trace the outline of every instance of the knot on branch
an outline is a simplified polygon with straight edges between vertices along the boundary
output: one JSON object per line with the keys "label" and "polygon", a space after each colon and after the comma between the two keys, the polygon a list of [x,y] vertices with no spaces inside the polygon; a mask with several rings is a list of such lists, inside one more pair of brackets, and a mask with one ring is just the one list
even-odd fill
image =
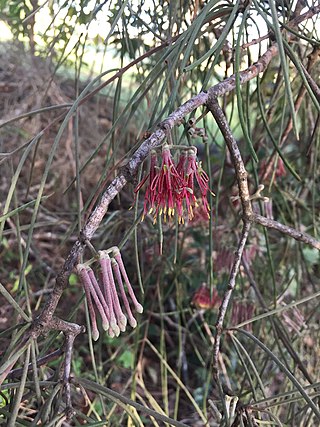
{"label": "knot on branch", "polygon": [[67,407],[65,410],[66,420],[68,421],[72,420],[72,419],[76,414],[75,408],[74,410],[73,407]]}
{"label": "knot on branch", "polygon": [[83,230],[81,230],[79,234],[79,239],[78,237],[80,244],[81,242],[81,245],[85,246],[87,244],[87,240],[88,240]]}
{"label": "knot on branch", "polygon": [[168,118],[158,124],[158,128],[162,129],[165,133],[167,136],[169,132],[170,134],[172,127],[173,129],[174,124],[170,118],[170,115]]}

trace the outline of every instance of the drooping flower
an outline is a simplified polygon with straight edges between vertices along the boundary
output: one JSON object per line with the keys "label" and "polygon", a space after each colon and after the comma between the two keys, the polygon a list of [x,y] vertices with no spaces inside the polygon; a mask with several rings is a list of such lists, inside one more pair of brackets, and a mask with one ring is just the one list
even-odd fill
{"label": "drooping flower", "polygon": [[151,151],[150,166],[150,171],[138,185],[134,191],[136,195],[138,192],[142,187],[145,183],[147,181],[148,181],[148,185],[145,194],[144,203],[144,207],[142,221],[143,221],[145,217],[149,212],[155,210],[155,196],[151,191],[151,185],[156,175],[157,171],[157,156],[156,152],[153,150]]}
{"label": "drooping flower", "polygon": [[[197,151],[196,147],[190,147],[187,151],[181,153],[177,167],[178,173],[185,182],[185,186],[182,188],[177,197],[177,208],[179,215],[179,223],[184,222],[183,217],[185,210],[190,221],[194,220],[194,209],[200,207],[201,205],[202,211],[206,213],[207,218],[210,218],[210,209],[206,193],[211,192],[209,186],[209,180],[208,176],[202,167],[201,162],[197,162]],[[196,195],[200,190],[201,204],[199,204]],[[195,182],[200,189],[195,188]]]}
{"label": "drooping flower", "polygon": [[165,223],[166,221],[167,215],[169,219],[174,216],[175,212],[177,196],[185,185],[184,180],[179,175],[172,158],[169,145],[165,145],[162,150],[162,164],[160,169],[152,181],[150,188],[152,195],[152,200],[156,203],[151,206],[149,213],[153,213],[154,217],[154,222],[156,222],[157,216],[163,214]]}
{"label": "drooping flower", "polygon": [[122,301],[123,301],[127,314],[129,323],[134,329],[137,325],[137,323],[132,313],[129,302],[126,295],[122,279],[121,274],[118,263],[113,258],[112,261],[112,267],[120,289]]}
{"label": "drooping flower", "polygon": [[103,282],[103,286],[106,298],[110,312],[110,327],[117,336],[119,335],[120,331],[124,332],[126,327],[126,318],[122,312],[113,276],[112,272],[111,261],[110,257],[106,251],[99,251],[99,260],[102,272]]}
{"label": "drooping flower", "polygon": [[[298,307],[292,307],[292,309],[281,312],[281,316],[284,321],[290,332],[294,332],[296,334],[300,334],[303,329],[307,327],[306,320],[301,312]],[[280,305],[285,306],[286,305],[284,301],[282,301]]]}
{"label": "drooping flower", "polygon": [[221,246],[217,252],[215,252],[214,260],[215,270],[221,272],[225,273],[229,273],[231,270],[234,259],[234,253],[230,250],[226,248],[222,247]]}
{"label": "drooping flower", "polygon": [[287,172],[286,171],[283,160],[279,157],[278,159],[276,172],[276,176],[279,177],[285,176]]}
{"label": "drooping flower", "polygon": [[116,262],[117,262],[123,278],[126,284],[128,292],[130,296],[135,309],[138,313],[142,313],[143,309],[142,305],[138,302],[130,282],[127,275],[120,251],[116,249],[115,251],[114,249],[114,258]]}
{"label": "drooping flower", "polygon": [[[207,213],[208,218],[210,218],[210,209],[209,204],[207,198],[207,193],[210,192],[213,194],[210,190],[209,185],[209,178],[205,171],[203,170],[201,162],[197,162],[197,152],[195,147],[194,147],[188,151],[187,168],[186,174],[188,178],[187,185],[192,191],[194,207],[198,206],[195,196],[194,182],[196,181],[200,190],[201,199],[202,203],[204,209]],[[193,219],[193,214],[191,210],[192,216]]]}
{"label": "drooping flower", "polygon": [[[102,293],[100,296],[100,300],[96,292],[95,287],[92,282],[89,272],[90,268],[85,266],[84,264],[77,264],[77,271],[80,278],[84,287],[90,317],[92,326],[92,336],[95,341],[99,338],[99,332],[97,326],[95,310],[94,309],[93,304],[93,300],[101,316],[104,330],[109,330],[109,321],[107,315],[108,311],[104,309],[103,305],[106,306]],[[103,304],[101,301],[102,298]]]}
{"label": "drooping flower", "polygon": [[276,178],[280,178],[286,175],[286,171],[283,160],[279,157],[276,156],[269,160],[270,161],[263,160],[261,163],[260,171],[259,176],[262,182],[263,181],[269,181],[274,175],[274,181],[276,181]]}
{"label": "drooping flower", "polygon": [[[207,227],[208,223],[208,213],[202,204],[201,204],[193,211],[194,215],[192,219],[192,224],[195,226],[203,227]],[[211,217],[211,212],[210,215]]]}
{"label": "drooping flower", "polygon": [[194,209],[198,207],[199,203],[197,199],[197,194],[200,193],[200,199],[202,207],[209,219],[210,210],[207,195],[209,188],[209,178],[202,168],[201,163],[197,161],[197,151],[196,147],[182,147],[177,165],[174,162],[170,150],[170,146],[166,144],[162,149],[162,163],[160,169],[156,165],[156,156],[154,151],[151,155],[150,172],[139,184],[135,189],[135,193],[139,191],[147,180],[149,181],[145,195],[144,203],[143,220],[147,213],[152,214],[154,222],[156,222],[158,215],[163,215],[165,221],[172,218],[177,215],[179,224],[184,222],[186,216],[191,222],[194,217]]}
{"label": "drooping flower", "polygon": [[193,177],[190,177],[190,181],[188,174],[188,169],[189,160],[188,151],[184,150],[180,153],[179,161],[177,165],[177,171],[184,183],[184,186],[180,190],[177,195],[177,200],[176,200],[178,219],[179,224],[184,223],[185,209],[189,220],[192,220],[194,216],[193,212],[193,208],[198,206],[194,193],[193,188]]}
{"label": "drooping flower", "polygon": [[186,170],[187,154],[187,150],[182,150],[180,153],[178,162],[176,168],[178,174],[185,182],[186,178]]}
{"label": "drooping flower", "polygon": [[257,256],[261,255],[261,250],[257,243],[253,243],[255,244],[248,245],[244,248],[242,258],[243,263],[249,268],[251,267],[253,262]]}

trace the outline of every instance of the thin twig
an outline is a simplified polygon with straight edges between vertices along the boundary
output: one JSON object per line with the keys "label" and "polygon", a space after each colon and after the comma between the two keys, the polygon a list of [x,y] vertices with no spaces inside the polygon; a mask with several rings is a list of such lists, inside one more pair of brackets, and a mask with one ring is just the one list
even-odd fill
{"label": "thin twig", "polygon": [[[91,239],[101,222],[107,210],[110,203],[122,189],[128,181],[134,177],[140,165],[148,155],[151,150],[161,144],[165,137],[168,130],[181,123],[182,119],[200,106],[204,105],[211,99],[224,95],[235,88],[235,74],[209,89],[208,93],[201,92],[181,106],[169,116],[166,120],[159,124],[159,128],[150,137],[144,141],[118,175],[109,185],[103,194],[101,199],[87,221],[83,229],[79,240],[76,241],[69,254],[60,273],[58,274],[53,291],[42,312],[35,322],[33,329],[38,329],[40,334],[44,327],[49,324],[62,294],[68,283],[68,278],[72,271],[74,266],[83,250],[86,241]],[[277,53],[277,48],[272,45],[261,58],[258,62],[240,73],[240,79],[241,83],[247,82],[255,77],[261,72],[265,70],[271,60]],[[41,328],[37,327],[41,324]]]}
{"label": "thin twig", "polygon": [[74,411],[72,407],[71,394],[70,376],[71,370],[72,354],[74,341],[78,334],[85,332],[85,328],[74,323],[67,322],[56,317],[52,317],[50,324],[51,328],[59,331],[63,331],[65,335],[65,353],[63,373],[63,378],[62,378],[65,390],[66,408],[65,412],[67,416],[67,419],[71,419],[74,415]]}
{"label": "thin twig", "polygon": [[238,184],[239,190],[239,196],[242,204],[244,225],[233,264],[227,288],[224,295],[223,300],[220,306],[219,313],[216,325],[215,344],[213,352],[213,365],[215,380],[220,383],[218,371],[218,359],[220,348],[220,344],[224,320],[232,292],[236,283],[236,277],[239,270],[243,249],[249,233],[251,222],[259,223],[267,227],[276,229],[298,240],[320,249],[320,242],[310,236],[282,224],[276,221],[267,219],[260,215],[253,213],[250,198],[247,179],[247,174],[241,154],[226,118],[216,98],[216,92],[210,91],[213,95],[206,104],[213,115],[229,149],[233,163]]}
{"label": "thin twig", "polygon": [[267,218],[258,214],[254,214],[251,219],[252,221],[261,225],[265,227],[277,230],[284,234],[285,234],[299,241],[307,244],[319,250],[320,250],[320,241],[305,233],[297,230],[289,226],[282,224],[277,221]]}
{"label": "thin twig", "polygon": [[216,324],[215,344],[213,351],[213,367],[217,373],[218,367],[218,358],[219,354],[221,337],[223,329],[223,324],[224,320],[230,300],[231,296],[236,284],[236,278],[239,271],[242,255],[248,236],[251,227],[251,223],[245,219],[244,222],[242,232],[235,255],[229,279],[227,288],[224,294],[222,302],[219,308],[219,312],[218,317]]}
{"label": "thin twig", "polygon": [[63,377],[66,399],[66,411],[69,419],[73,418],[74,412],[72,408],[71,393],[70,375],[71,371],[72,353],[74,341],[76,336],[70,333],[66,333],[65,351],[64,370]]}
{"label": "thin twig", "polygon": [[[44,365],[51,361],[56,359],[62,355],[64,351],[61,347],[59,349],[49,354],[38,359],[37,358],[36,366],[39,367]],[[17,378],[21,376],[23,371],[23,368],[18,368],[10,371],[7,377],[8,378]],[[28,370],[28,371],[32,371],[33,367],[31,363],[29,363]]]}
{"label": "thin twig", "polygon": [[[229,149],[235,172],[239,190],[239,196],[241,201],[243,212],[244,217],[249,221],[253,213],[251,204],[251,200],[249,192],[247,177],[247,172],[239,149],[226,118],[215,96],[211,96],[207,103],[208,108],[213,115]],[[216,92],[211,91],[212,94]]]}
{"label": "thin twig", "polygon": [[228,422],[229,416],[225,402],[223,389],[219,376],[219,359],[221,338],[223,330],[223,325],[233,290],[234,290],[244,248],[247,240],[251,225],[251,218],[253,214],[247,179],[247,172],[239,149],[236,141],[233,135],[227,120],[215,96],[211,96],[208,102],[207,106],[213,115],[229,149],[235,171],[243,213],[243,224],[242,233],[240,238],[229,278],[228,284],[219,308],[219,312],[216,324],[215,339],[213,350],[213,375],[220,392],[222,402],[224,405],[224,416]]}

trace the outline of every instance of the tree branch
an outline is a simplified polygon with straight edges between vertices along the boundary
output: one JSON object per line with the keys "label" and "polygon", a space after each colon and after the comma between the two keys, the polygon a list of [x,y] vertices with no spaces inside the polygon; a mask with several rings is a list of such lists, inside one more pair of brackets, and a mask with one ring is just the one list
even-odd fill
{"label": "tree branch", "polygon": [[236,284],[236,279],[239,269],[243,252],[249,233],[251,227],[251,223],[247,220],[244,220],[243,228],[233,263],[229,279],[227,288],[224,294],[223,299],[219,308],[219,312],[216,324],[215,342],[213,350],[213,365],[215,376],[219,375],[218,374],[218,365],[221,336],[223,331],[223,324],[224,320],[230,300],[231,296]]}
{"label": "tree branch", "polygon": [[[220,393],[222,402],[226,402],[219,376],[219,359],[221,339],[223,331],[223,324],[231,297],[236,284],[236,280],[239,270],[243,252],[249,233],[251,225],[251,219],[253,214],[248,185],[247,176],[247,172],[239,149],[236,141],[233,135],[227,120],[215,96],[211,96],[207,103],[207,107],[214,117],[219,128],[224,138],[231,155],[231,157],[235,171],[243,213],[243,226],[241,235],[233,263],[227,287],[220,305],[216,324],[215,339],[213,349],[213,357],[212,361],[214,378],[218,386]],[[224,413],[227,420],[229,416],[226,405],[224,403]]]}
{"label": "tree branch", "polygon": [[258,214],[253,214],[252,221],[261,225],[265,227],[277,230],[284,234],[288,235],[296,240],[307,244],[319,250],[320,250],[320,241],[305,233],[297,230],[289,226],[281,224],[277,221],[267,218]]}
{"label": "tree branch", "polygon": [[[35,366],[39,367],[44,365],[51,361],[56,359],[61,356],[64,352],[63,348],[59,348],[59,349],[38,359]],[[17,378],[21,376],[23,371],[23,368],[19,368],[11,370],[7,376],[7,378]],[[28,370],[28,371],[32,371],[33,367],[32,363],[29,363]]]}

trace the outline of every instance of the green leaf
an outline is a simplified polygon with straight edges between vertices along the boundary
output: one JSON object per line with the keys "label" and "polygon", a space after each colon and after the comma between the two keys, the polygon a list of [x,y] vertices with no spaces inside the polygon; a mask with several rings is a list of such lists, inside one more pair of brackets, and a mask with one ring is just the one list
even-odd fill
{"label": "green leaf", "polygon": [[72,273],[69,278],[69,284],[72,286],[76,285],[77,283],[78,285],[78,276],[74,273]]}
{"label": "green leaf", "polygon": [[317,265],[319,262],[319,252],[317,249],[313,248],[305,247],[302,251],[305,259],[309,264],[313,265]]}
{"label": "green leaf", "polygon": [[133,369],[134,359],[134,354],[129,350],[125,350],[118,359],[119,363],[125,368],[130,369],[128,368]]}

